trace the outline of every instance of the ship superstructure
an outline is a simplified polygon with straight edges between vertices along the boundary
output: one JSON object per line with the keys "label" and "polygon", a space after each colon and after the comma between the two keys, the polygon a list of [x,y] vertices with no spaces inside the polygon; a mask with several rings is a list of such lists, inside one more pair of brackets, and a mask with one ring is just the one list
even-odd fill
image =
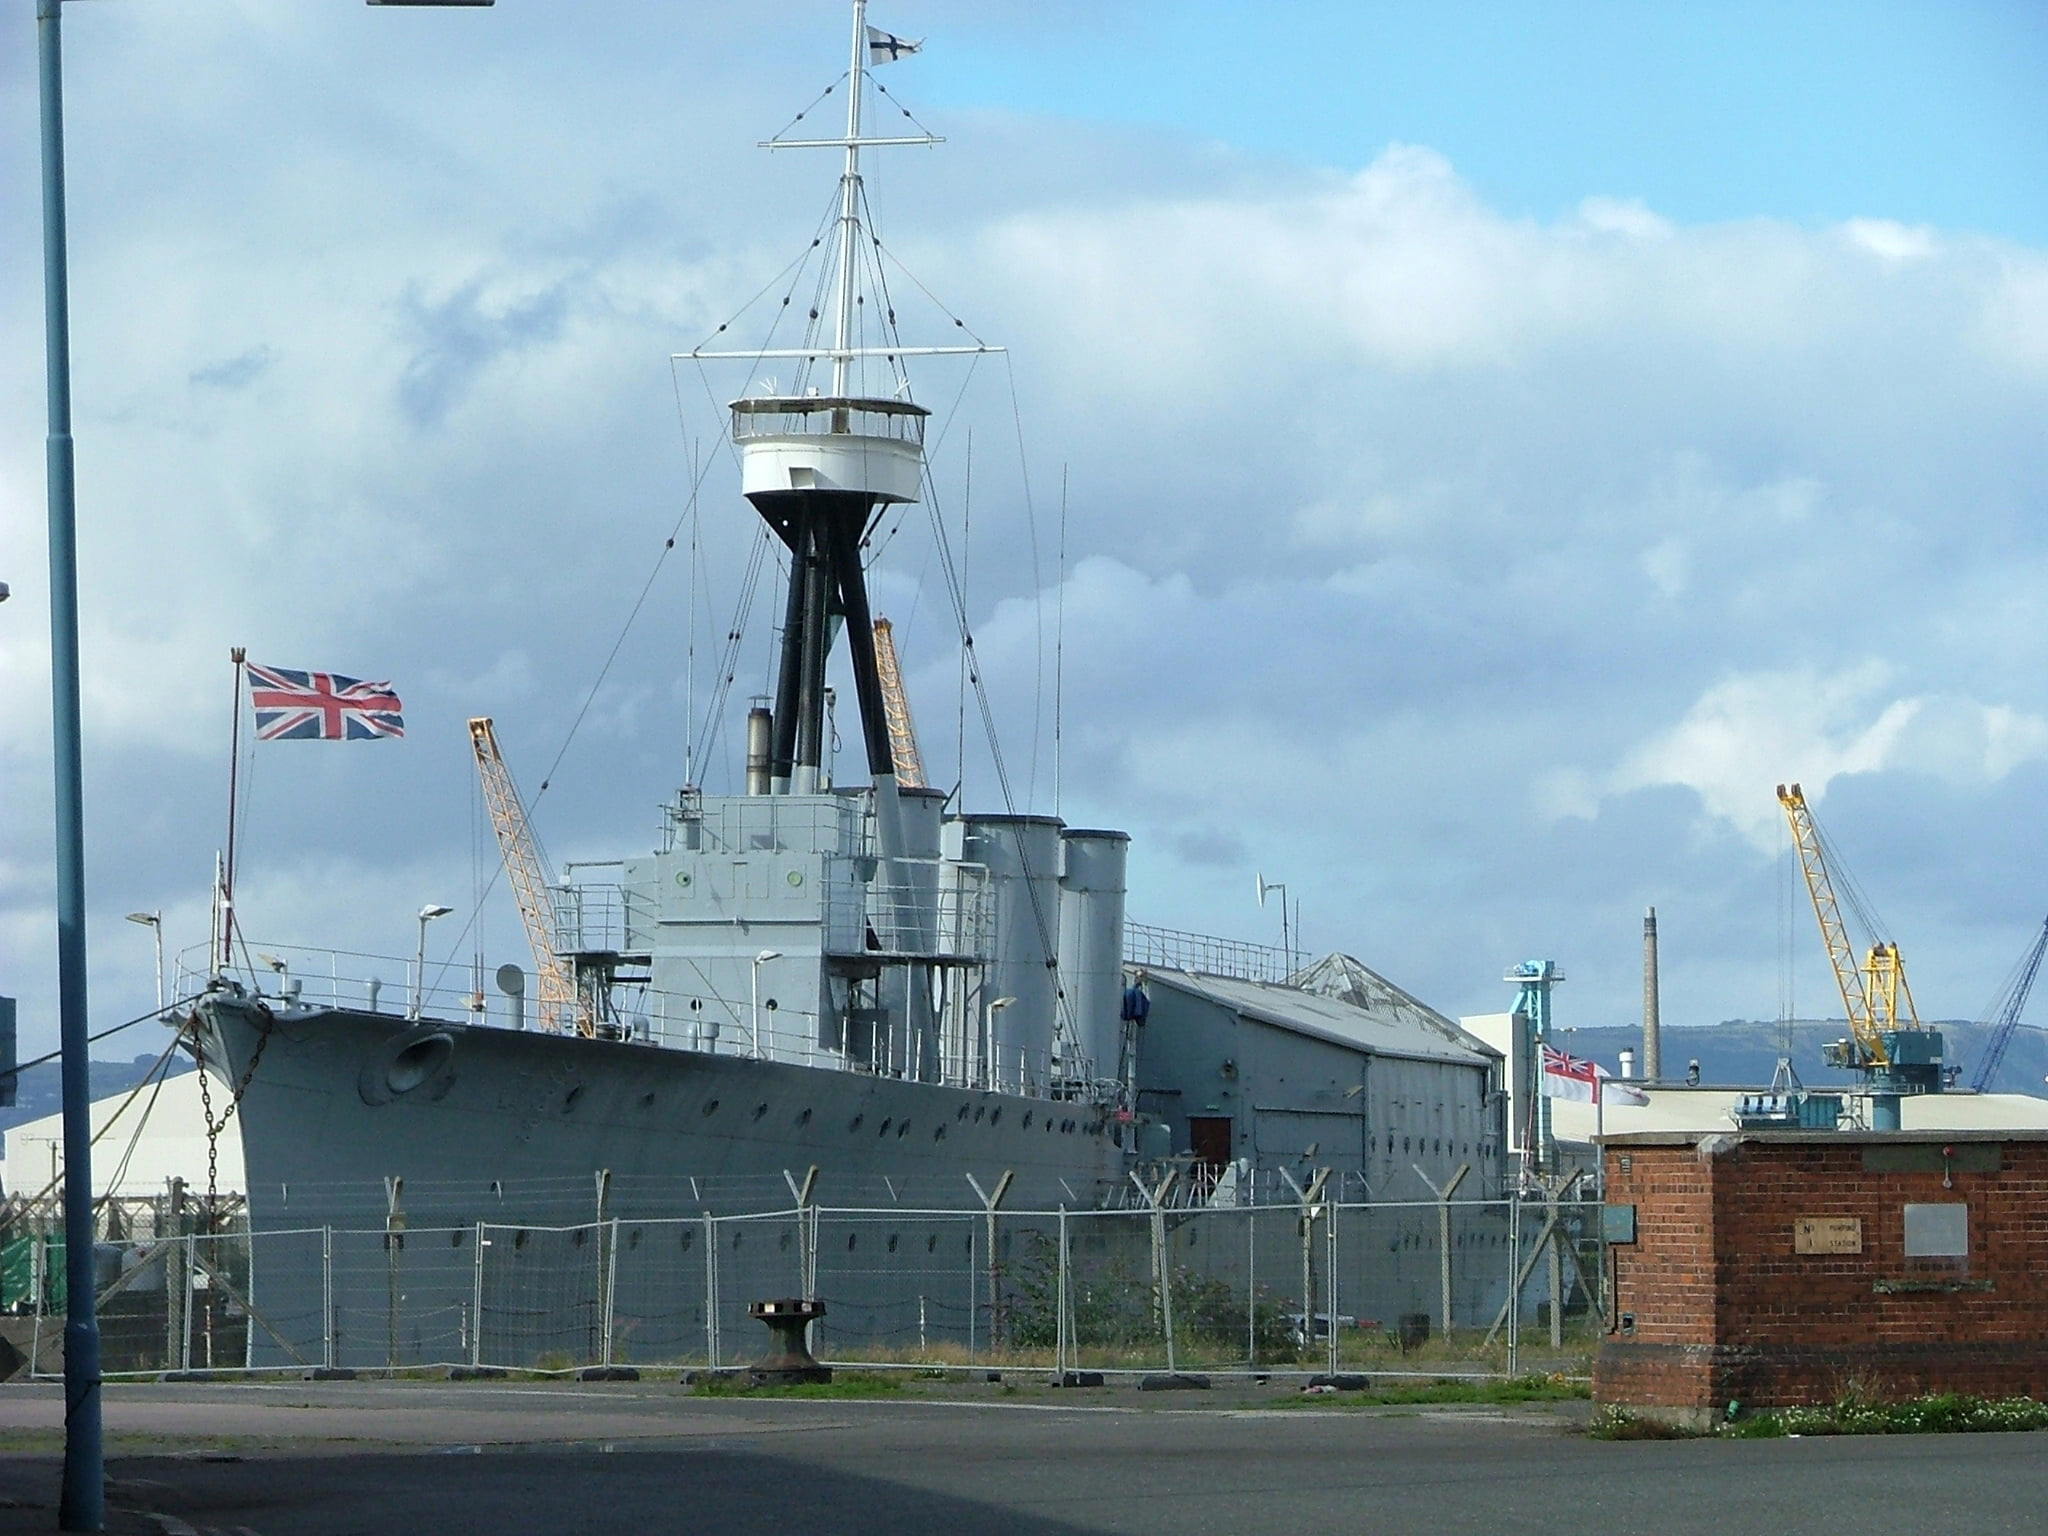
{"label": "ship superstructure", "polygon": [[[779,545],[787,565],[772,691],[748,713],[745,792],[717,794],[686,784],[665,805],[659,846],[644,855],[568,866],[557,882],[535,849],[488,720],[471,723],[527,928],[541,946],[533,1016],[523,967],[501,967],[502,1017],[478,984],[453,1009],[415,974],[408,1007],[381,996],[374,962],[263,946],[275,972],[209,961],[210,984],[188,1027],[243,1136],[256,1227],[348,1225],[374,1188],[412,1223],[557,1218],[579,1213],[596,1178],[613,1210],[711,1209],[775,1204],[809,1167],[844,1197],[882,1187],[963,1205],[1007,1174],[1019,1194],[1085,1206],[1119,1186],[1138,1149],[1121,972],[1126,838],[1017,809],[967,814],[936,789],[900,785],[863,566],[879,519],[925,496],[925,409],[912,400],[904,359],[993,348],[905,345],[863,270],[874,248],[860,168],[865,149],[935,140],[868,135],[861,120],[872,34],[855,0],[844,133],[830,139],[771,141],[775,147],[830,147],[843,155],[825,301],[796,346],[684,354],[702,363],[745,362],[751,390],[728,405],[742,493]],[[852,674],[870,783],[833,783],[828,668],[840,644]],[[757,376],[771,359],[793,382],[781,388]]]}

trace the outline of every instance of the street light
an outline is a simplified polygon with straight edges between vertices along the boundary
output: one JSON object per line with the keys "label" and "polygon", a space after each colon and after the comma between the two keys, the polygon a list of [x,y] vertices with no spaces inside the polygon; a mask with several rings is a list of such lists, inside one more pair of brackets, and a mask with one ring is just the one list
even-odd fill
{"label": "street light", "polygon": [[126,921],[151,928],[154,934],[155,950],[156,1002],[159,1015],[163,1012],[165,1004],[164,959],[161,911],[153,912],[134,912],[126,915]]}
{"label": "street light", "polygon": [[[92,1180],[83,790],[75,476],[71,381],[62,94],[61,0],[35,0],[38,49],[47,398],[46,483],[49,537],[58,1016],[60,1037],[63,1134],[68,1168],[65,1207],[67,1297],[64,1352],[65,1444],[58,1528],[97,1531],[106,1523]],[[484,0],[439,0],[443,3],[480,4]]]}
{"label": "street light", "polygon": [[422,1015],[427,925],[430,921],[450,914],[453,909],[445,905],[429,904],[423,906],[418,913],[419,933],[418,948],[413,980],[412,996],[408,1014],[410,1020],[417,1021]]}
{"label": "street light", "polygon": [[995,1031],[995,1017],[997,1013],[1015,1003],[1017,999],[1013,996],[1005,996],[990,1000],[985,1011],[983,1062],[984,1087],[996,1088]]}
{"label": "street light", "polygon": [[761,966],[766,963],[781,958],[782,952],[771,949],[763,949],[751,961],[751,1019],[752,1053],[755,1059],[761,1058],[759,978]]}

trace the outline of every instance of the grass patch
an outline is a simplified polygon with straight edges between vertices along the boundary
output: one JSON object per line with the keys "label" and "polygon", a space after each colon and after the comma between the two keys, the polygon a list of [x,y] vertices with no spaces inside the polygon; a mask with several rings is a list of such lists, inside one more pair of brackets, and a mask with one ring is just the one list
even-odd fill
{"label": "grass patch", "polygon": [[2025,1397],[1991,1399],[1947,1392],[1886,1403],[1852,1393],[1829,1405],[1766,1410],[1735,1418],[1721,1427],[1720,1434],[1735,1438],[1771,1438],[1789,1435],[1826,1435],[2015,1432],[2048,1429],[2048,1403]]}
{"label": "grass patch", "polygon": [[1591,1394],[1588,1384],[1555,1375],[1534,1375],[1511,1378],[1466,1379],[1446,1378],[1414,1382],[1387,1382],[1364,1390],[1301,1394],[1277,1400],[1275,1407],[1366,1407],[1387,1405],[1476,1404],[1502,1405],[1586,1399]]}
{"label": "grass patch", "polygon": [[837,1374],[832,1382],[754,1386],[743,1375],[729,1379],[713,1378],[698,1381],[692,1388],[694,1395],[710,1397],[788,1398],[799,1399],[852,1399],[890,1396],[902,1391],[902,1383],[894,1377],[872,1372],[845,1371]]}

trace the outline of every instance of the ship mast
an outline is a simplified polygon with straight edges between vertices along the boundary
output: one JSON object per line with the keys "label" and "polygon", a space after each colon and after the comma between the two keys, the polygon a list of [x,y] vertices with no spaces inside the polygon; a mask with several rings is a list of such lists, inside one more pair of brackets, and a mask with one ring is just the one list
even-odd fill
{"label": "ship mast", "polygon": [[847,393],[851,360],[848,353],[852,340],[852,315],[855,305],[855,253],[859,228],[858,207],[861,110],[864,97],[866,54],[865,0],[854,0],[850,52],[845,157],[840,189],[841,200],[838,285],[835,320],[832,395],[843,398]]}
{"label": "ship mast", "polygon": [[[904,357],[1001,351],[987,345],[903,347],[892,334],[880,346],[863,345],[858,332],[862,243],[860,152],[864,147],[937,144],[936,136],[864,136],[862,114],[870,48],[908,49],[896,39],[869,31],[865,0],[853,0],[845,133],[839,138],[765,140],[766,148],[837,148],[844,152],[838,199],[838,235],[830,344],[740,352],[697,349],[686,355],[694,360],[788,358],[807,365],[830,359],[830,390],[744,396],[731,402],[732,434],[741,456],[742,492],[788,549],[790,561],[769,734],[767,789],[772,794],[818,794],[825,740],[825,678],[832,646],[842,630],[848,647],[874,793],[876,852],[886,861],[902,856],[898,780],[861,556],[866,536],[883,508],[921,500],[926,410],[912,401],[899,369]],[[868,386],[855,365],[870,357],[886,359],[900,376],[885,394]]]}

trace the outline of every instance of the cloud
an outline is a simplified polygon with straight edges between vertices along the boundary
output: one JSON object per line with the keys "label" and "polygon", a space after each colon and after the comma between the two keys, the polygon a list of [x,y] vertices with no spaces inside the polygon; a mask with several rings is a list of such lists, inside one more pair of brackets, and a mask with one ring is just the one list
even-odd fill
{"label": "cloud", "polygon": [[196,369],[188,376],[192,383],[209,388],[232,391],[244,389],[259,378],[270,368],[276,357],[275,350],[268,345],[259,345],[234,356]]}
{"label": "cloud", "polygon": [[[1958,786],[1983,786],[2003,778],[2024,763],[2048,758],[2048,717],[1955,696],[1899,695],[1891,667],[1869,660],[1842,672],[1822,673],[1810,668],[1744,675],[1717,683],[1704,692],[1677,723],[1633,749],[1601,782],[1594,798],[1671,784],[1691,789],[1709,814],[1732,824],[1764,850],[1776,847],[1779,815],[1770,786],[1799,781],[1817,804],[1837,777],[1907,768]],[[1547,788],[1553,813],[1589,812],[1586,775],[1554,781]]]}
{"label": "cloud", "polygon": [[[1696,225],[1598,187],[1554,219],[1503,213],[1437,148],[1398,144],[1356,171],[1292,164],[1144,131],[980,113],[951,125],[943,154],[878,160],[874,192],[907,342],[951,337],[955,312],[1010,353],[917,366],[918,397],[935,410],[933,503],[908,510],[876,561],[877,606],[897,622],[929,768],[980,808],[999,798],[973,695],[963,696],[945,563],[955,564],[1018,804],[1134,832],[1131,911],[1144,920],[1257,936],[1250,874],[1289,881],[1313,944],[1350,948],[1453,1011],[1501,1005],[1500,965],[1542,949],[1567,961],[1581,1017],[1622,1016],[1635,989],[1632,923],[1655,901],[1670,925],[1674,1017],[1756,1013],[1772,993],[1771,784],[1876,794],[1935,845],[2011,822],[2048,753],[2039,595],[2048,585],[2048,251],[1875,217],[1817,228],[1762,218]],[[771,671],[775,570],[747,582],[761,524],[739,498],[721,407],[747,378],[667,362],[765,294],[829,213],[833,167],[749,149],[788,72],[775,28],[702,26],[719,66],[679,97],[667,63],[600,28],[590,71],[537,66],[572,23],[544,14],[485,70],[453,68],[441,42],[390,43],[304,9],[242,6],[144,29],[93,66],[107,133],[156,134],[157,155],[81,165],[75,326],[96,984],[122,1010],[147,979],[131,946],[97,938],[129,908],[164,905],[195,927],[220,830],[228,651],[394,679],[408,701],[407,741],[259,760],[249,893],[286,931],[403,952],[403,913],[476,887],[466,716],[492,712],[529,792],[569,742],[537,821],[557,856],[632,855],[684,774],[691,719],[728,680],[734,719]],[[39,594],[40,360],[20,348],[0,366],[0,474],[16,597],[0,611],[0,789],[10,806],[0,931],[26,955],[47,925],[47,672]],[[1989,952],[1967,910],[2004,904],[2022,878],[1987,855],[1953,881],[1921,951]],[[0,305],[12,333],[35,334],[35,276],[15,241]],[[716,791],[738,775],[732,730],[688,768]],[[222,114],[283,125],[219,163]],[[25,1044],[48,1018],[48,972],[23,975]],[[486,958],[518,958],[508,907]]]}

